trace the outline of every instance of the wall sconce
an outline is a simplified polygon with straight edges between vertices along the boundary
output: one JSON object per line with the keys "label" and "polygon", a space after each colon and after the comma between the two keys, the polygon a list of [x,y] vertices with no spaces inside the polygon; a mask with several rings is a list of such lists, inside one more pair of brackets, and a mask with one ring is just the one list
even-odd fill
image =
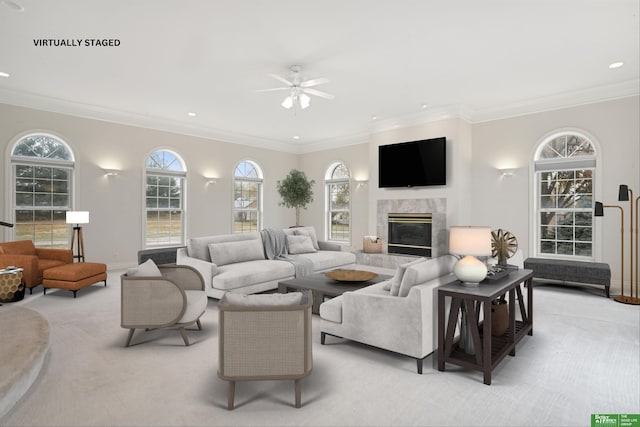
{"label": "wall sconce", "polygon": [[213,177],[205,177],[206,183],[209,184],[216,184],[217,182],[217,178]]}
{"label": "wall sconce", "polygon": [[104,172],[106,177],[118,176],[120,172],[118,169],[103,169]]}
{"label": "wall sconce", "polygon": [[356,184],[356,188],[360,188],[366,186],[368,184],[368,180],[355,180]]}
{"label": "wall sconce", "polygon": [[510,177],[515,175],[516,169],[512,168],[499,168],[498,170],[502,177]]}

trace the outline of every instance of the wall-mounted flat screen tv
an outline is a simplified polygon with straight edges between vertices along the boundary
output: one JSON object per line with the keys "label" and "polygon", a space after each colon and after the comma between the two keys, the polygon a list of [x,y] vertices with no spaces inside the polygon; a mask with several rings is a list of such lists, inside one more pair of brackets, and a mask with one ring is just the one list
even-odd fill
{"label": "wall-mounted flat screen tv", "polygon": [[384,145],[379,146],[378,154],[379,166],[379,188],[433,186],[446,185],[446,137],[440,137],[431,139]]}

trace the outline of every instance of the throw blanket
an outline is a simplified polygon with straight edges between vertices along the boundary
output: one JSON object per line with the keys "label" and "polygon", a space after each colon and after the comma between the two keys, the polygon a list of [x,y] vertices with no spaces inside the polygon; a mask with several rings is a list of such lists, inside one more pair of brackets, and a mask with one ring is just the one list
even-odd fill
{"label": "throw blanket", "polygon": [[261,230],[261,234],[266,258],[272,260],[281,260],[290,262],[294,266],[295,272],[295,277],[300,277],[314,273],[313,272],[313,264],[311,260],[300,256],[288,254],[286,242],[286,236],[283,230],[270,228]]}

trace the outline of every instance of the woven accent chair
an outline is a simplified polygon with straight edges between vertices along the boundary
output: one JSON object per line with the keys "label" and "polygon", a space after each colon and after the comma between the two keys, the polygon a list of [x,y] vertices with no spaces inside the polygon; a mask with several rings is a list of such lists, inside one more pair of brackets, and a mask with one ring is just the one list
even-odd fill
{"label": "woven accent chair", "polygon": [[[301,379],[309,375],[312,369],[312,353],[311,320],[312,296],[310,292],[304,293],[248,295],[233,294],[228,291],[219,302],[219,363],[218,376],[222,379],[228,381],[228,410],[234,409],[235,381],[276,380],[294,380],[295,392],[295,408],[301,408]],[[239,305],[238,298],[245,299]]]}
{"label": "woven accent chair", "polygon": [[130,329],[126,344],[126,348],[130,345],[135,329],[142,329],[151,330],[161,328],[178,328],[186,346],[190,344],[184,328],[196,323],[198,330],[202,330],[200,318],[207,308],[208,299],[204,290],[204,281],[199,273],[193,267],[176,265],[158,265],[162,277],[138,276],[131,277],[126,274],[121,276],[121,327]]}

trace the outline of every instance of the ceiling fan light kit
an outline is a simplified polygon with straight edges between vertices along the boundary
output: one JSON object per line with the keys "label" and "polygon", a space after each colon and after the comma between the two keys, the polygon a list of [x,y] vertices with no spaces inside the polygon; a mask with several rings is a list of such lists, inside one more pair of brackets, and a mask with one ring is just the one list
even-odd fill
{"label": "ceiling fan light kit", "polygon": [[328,99],[333,99],[334,95],[311,88],[311,87],[330,82],[327,78],[319,78],[302,81],[300,74],[300,66],[294,65],[290,67],[292,73],[289,80],[275,74],[268,74],[273,78],[287,85],[286,87],[282,87],[259,90],[258,92],[276,91],[288,89],[289,93],[281,103],[283,108],[290,109],[297,105],[302,109],[309,108],[312,98],[308,95],[313,95]]}

